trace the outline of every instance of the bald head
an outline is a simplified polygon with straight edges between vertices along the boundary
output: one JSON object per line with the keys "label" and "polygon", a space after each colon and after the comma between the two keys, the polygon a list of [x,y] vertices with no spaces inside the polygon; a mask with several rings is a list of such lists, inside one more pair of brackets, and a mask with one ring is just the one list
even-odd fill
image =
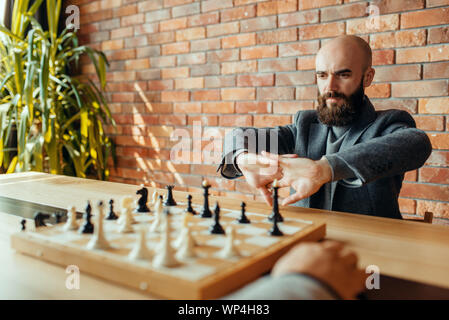
{"label": "bald head", "polygon": [[319,51],[317,57],[321,55],[326,59],[334,59],[337,55],[346,59],[350,60],[361,67],[362,73],[372,66],[372,52],[370,47],[368,43],[363,39],[357,36],[351,35],[343,35],[335,38],[326,43]]}

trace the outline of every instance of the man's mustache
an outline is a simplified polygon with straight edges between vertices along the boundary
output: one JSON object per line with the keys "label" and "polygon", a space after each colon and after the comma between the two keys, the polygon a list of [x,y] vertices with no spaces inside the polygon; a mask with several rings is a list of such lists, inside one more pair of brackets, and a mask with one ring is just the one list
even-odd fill
{"label": "man's mustache", "polygon": [[322,95],[321,94],[322,99],[327,100],[325,99],[332,98],[342,98],[347,100],[348,98],[342,93],[331,91],[332,92],[328,92]]}

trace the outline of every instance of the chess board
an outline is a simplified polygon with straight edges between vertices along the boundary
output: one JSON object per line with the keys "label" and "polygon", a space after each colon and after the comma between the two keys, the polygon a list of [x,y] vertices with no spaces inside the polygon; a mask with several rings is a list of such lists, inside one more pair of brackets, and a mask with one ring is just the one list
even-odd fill
{"label": "chess board", "polygon": [[[270,270],[278,258],[288,251],[292,246],[301,241],[317,241],[325,237],[325,224],[292,217],[284,217],[284,222],[277,224],[284,235],[278,237],[267,234],[273,224],[267,220],[268,215],[251,211],[251,207],[247,209],[246,215],[251,220],[251,224],[240,224],[236,221],[240,216],[240,211],[222,208],[220,221],[224,229],[230,224],[235,225],[235,241],[241,257],[229,259],[221,259],[218,254],[225,244],[226,236],[209,234],[209,228],[214,222],[213,218],[202,218],[198,215],[190,216],[188,224],[197,245],[194,249],[197,257],[180,261],[181,266],[170,268],[154,268],[150,260],[129,260],[128,255],[136,242],[139,228],[147,228],[147,244],[152,251],[159,244],[160,234],[148,232],[150,226],[154,218],[153,213],[135,214],[135,219],[137,223],[133,225],[136,232],[125,234],[118,232],[119,225],[116,220],[104,220],[103,227],[106,238],[113,247],[107,250],[88,250],[87,244],[93,235],[63,230],[64,223],[38,228],[34,231],[19,232],[11,236],[11,245],[17,251],[61,266],[77,265],[81,273],[86,273],[168,299],[212,299],[219,298],[251,282]],[[178,203],[178,207],[170,207],[170,218],[172,229],[170,238],[173,242],[180,232],[186,203]],[[201,212],[201,205],[192,205],[197,212]]]}

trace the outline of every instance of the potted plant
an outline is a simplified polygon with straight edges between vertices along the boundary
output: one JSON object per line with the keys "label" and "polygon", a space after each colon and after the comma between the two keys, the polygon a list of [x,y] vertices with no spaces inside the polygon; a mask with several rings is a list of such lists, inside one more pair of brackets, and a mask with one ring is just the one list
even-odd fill
{"label": "potted plant", "polygon": [[[111,155],[115,163],[114,143],[105,133],[105,124],[115,124],[103,93],[106,85],[106,67],[108,63],[104,53],[78,44],[78,39],[70,24],[58,35],[58,24],[61,8],[61,0],[47,0],[47,8],[48,30],[43,30],[42,26],[33,17],[43,0],[35,0],[30,7],[30,0],[16,0],[14,3],[11,28],[0,27],[0,173],[8,173],[33,170],[84,177],[94,177],[105,180],[108,176],[108,159]],[[85,54],[93,62],[98,79],[99,87],[90,79],[82,79],[70,74],[78,65],[80,57]]]}

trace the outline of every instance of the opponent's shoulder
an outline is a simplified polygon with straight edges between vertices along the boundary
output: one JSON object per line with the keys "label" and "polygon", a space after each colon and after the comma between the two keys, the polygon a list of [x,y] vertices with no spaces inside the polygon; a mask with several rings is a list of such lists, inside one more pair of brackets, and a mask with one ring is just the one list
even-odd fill
{"label": "opponent's shoulder", "polygon": [[316,110],[301,110],[296,113],[294,119],[294,124],[296,124],[308,122],[316,122],[317,120],[317,114]]}
{"label": "opponent's shoulder", "polygon": [[416,124],[412,116],[407,112],[403,110],[397,109],[385,109],[387,110],[382,110],[376,111],[376,118],[375,122],[379,124],[390,125],[388,124],[400,123],[407,124],[412,127],[416,127]]}

